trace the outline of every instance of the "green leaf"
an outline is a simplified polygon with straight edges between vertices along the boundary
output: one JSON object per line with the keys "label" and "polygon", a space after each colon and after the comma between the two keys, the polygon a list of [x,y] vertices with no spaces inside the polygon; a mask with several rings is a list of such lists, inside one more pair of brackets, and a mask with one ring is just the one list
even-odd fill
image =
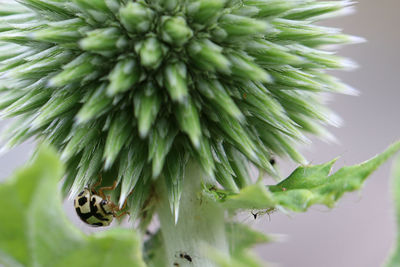
{"label": "green leaf", "polygon": [[385,265],[387,267],[396,267],[400,266],[400,154],[396,159],[394,163],[392,174],[392,193],[394,200],[395,210],[397,225],[397,232],[396,243],[394,247],[390,257],[388,261]]}
{"label": "green leaf", "polygon": [[218,251],[214,251],[210,250],[208,253],[209,257],[213,259],[216,262],[217,266],[224,267],[261,267],[266,265],[262,263],[262,262],[257,259],[257,256],[252,253],[248,251],[245,251],[239,254],[229,257]]}
{"label": "green leaf", "polygon": [[261,183],[257,183],[244,188],[237,194],[234,194],[227,196],[223,203],[224,207],[229,210],[252,209],[266,209],[275,207],[278,204],[274,198],[273,194],[263,185]]}
{"label": "green leaf", "polygon": [[229,223],[226,228],[228,241],[230,245],[230,249],[232,254],[234,255],[244,250],[252,247],[258,244],[273,242],[273,238],[269,237],[262,233],[255,230],[244,224],[238,223]]}
{"label": "green leaf", "polygon": [[32,163],[19,171],[10,179],[0,185],[0,205],[8,208],[2,210],[2,216],[7,219],[0,220],[0,262],[6,266],[55,266],[60,267],[75,266],[79,267],[112,265],[125,266],[145,266],[141,258],[141,250],[138,236],[132,230],[117,229],[86,235],[82,233],[68,221],[63,211],[61,196],[58,187],[58,182],[62,176],[64,168],[53,150],[43,144],[39,149]]}
{"label": "green leaf", "polygon": [[272,240],[270,237],[266,236],[262,233],[258,232],[243,224],[236,223],[228,224],[226,229],[227,233],[228,242],[230,245],[230,255],[227,255],[216,250],[215,249],[207,248],[207,253],[211,259],[213,259],[218,266],[223,267],[257,267],[266,266],[254,254],[249,251],[250,248],[258,244],[271,242]]}
{"label": "green leaf", "polygon": [[150,236],[150,237],[144,244],[144,257],[148,267],[159,267],[164,265],[166,261],[165,248],[164,250],[163,244],[163,240],[162,236],[161,231],[158,231],[158,232]]}
{"label": "green leaf", "polygon": [[335,160],[321,165],[300,167],[295,170],[289,177],[277,185],[270,188],[279,204],[295,211],[304,211],[310,206],[314,204],[321,204],[332,207],[339,198],[346,192],[354,191],[360,189],[365,179],[375,170],[400,149],[400,141],[391,146],[384,152],[365,162],[354,166],[346,166],[338,170],[335,174],[329,175],[330,171]]}
{"label": "green leaf", "polygon": [[400,141],[389,147],[386,151],[363,163],[357,165],[340,168],[335,174],[329,174],[336,159],[324,164],[309,166],[300,166],[287,178],[276,185],[266,187],[260,183],[249,186],[243,189],[237,194],[232,194],[223,199],[225,207],[231,210],[240,209],[268,209],[276,207],[282,207],[297,212],[304,212],[312,205],[321,204],[331,208],[344,193],[354,191],[360,189],[367,177],[395,153],[400,150]]}

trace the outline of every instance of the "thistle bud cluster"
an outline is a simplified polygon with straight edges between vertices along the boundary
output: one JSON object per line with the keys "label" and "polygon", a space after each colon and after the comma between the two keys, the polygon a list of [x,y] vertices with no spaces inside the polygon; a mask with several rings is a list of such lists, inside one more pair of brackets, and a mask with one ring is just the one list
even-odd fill
{"label": "thistle bud cluster", "polygon": [[6,149],[33,137],[46,140],[58,148],[67,166],[67,173],[64,183],[64,191],[75,194],[88,184],[95,184],[100,173],[118,180],[120,204],[129,196],[128,204],[134,216],[145,210],[155,179],[166,179],[171,209],[177,211],[181,194],[185,168],[188,160],[196,160],[209,177],[206,182],[234,192],[252,183],[249,173],[249,163],[275,176],[275,169],[270,163],[270,155],[287,155],[297,162],[305,161],[295,147],[296,143],[307,142],[306,132],[330,138],[323,125],[338,124],[338,119],[326,106],[321,96],[327,92],[354,93],[352,89],[323,71],[327,69],[353,68],[352,63],[323,48],[327,45],[352,43],[359,39],[341,33],[338,29],[323,27],[313,23],[321,19],[346,13],[352,3],[348,1],[277,0],[32,0],[7,1],[0,2],[0,109],[3,118],[15,118],[5,133]]}

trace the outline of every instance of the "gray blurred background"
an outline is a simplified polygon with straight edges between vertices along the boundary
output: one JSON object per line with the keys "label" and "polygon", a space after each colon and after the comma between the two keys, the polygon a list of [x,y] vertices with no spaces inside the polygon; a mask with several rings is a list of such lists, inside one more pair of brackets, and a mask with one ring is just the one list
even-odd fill
{"label": "gray blurred background", "polygon": [[[331,130],[341,144],[327,144],[316,140],[304,153],[313,164],[325,162],[339,155],[341,159],[337,162],[337,166],[349,165],[361,162],[373,156],[384,149],[391,143],[400,138],[400,109],[399,105],[400,73],[400,0],[360,0],[356,7],[356,13],[345,17],[329,20],[325,25],[343,28],[346,33],[364,37],[369,41],[363,44],[344,47],[339,54],[353,58],[362,67],[352,72],[337,72],[337,76],[359,90],[361,95],[357,97],[345,96],[335,96],[330,106],[344,119],[344,125],[340,128]],[[335,209],[328,211],[323,207],[316,207],[304,214],[293,214],[289,216],[281,214],[272,214],[270,222],[267,216],[250,223],[257,228],[269,233],[283,233],[287,235],[284,242],[263,246],[257,249],[264,259],[288,267],[374,267],[381,266],[388,254],[395,238],[395,223],[392,200],[390,194],[390,178],[391,164],[387,163],[370,177],[361,193],[348,194],[340,201]],[[284,168],[286,174],[289,170]]]}
{"label": "gray blurred background", "polygon": [[[343,28],[346,33],[364,37],[369,41],[363,44],[345,47],[339,53],[354,59],[362,67],[352,72],[337,72],[338,76],[362,93],[357,97],[337,95],[330,105],[344,119],[344,126],[330,129],[340,142],[339,144],[328,144],[315,140],[304,152],[308,159],[314,164],[325,162],[341,155],[335,167],[359,163],[382,151],[391,143],[400,138],[399,102],[400,58],[400,0],[359,0],[356,14],[324,22],[325,25]],[[391,164],[387,163],[371,176],[361,193],[346,194],[333,211],[323,207],[313,207],[308,213],[286,215],[275,213],[269,216],[258,217],[256,221],[251,214],[244,215],[244,220],[254,227],[264,232],[285,234],[285,241],[258,247],[257,251],[262,258],[279,266],[292,267],[374,267],[382,265],[395,239],[395,222],[389,182]],[[32,148],[32,144],[25,144],[0,157],[0,177],[4,178],[27,159]],[[90,231],[78,221],[67,203],[70,218],[83,229]],[[282,173],[287,175],[295,166],[281,163]]]}

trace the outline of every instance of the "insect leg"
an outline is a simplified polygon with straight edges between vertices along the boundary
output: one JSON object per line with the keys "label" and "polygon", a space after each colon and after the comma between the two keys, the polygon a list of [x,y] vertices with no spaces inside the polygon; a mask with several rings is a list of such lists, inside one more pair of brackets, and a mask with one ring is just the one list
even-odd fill
{"label": "insect leg", "polygon": [[104,199],[106,198],[103,191],[106,190],[114,190],[116,187],[117,183],[116,179],[113,184],[113,186],[99,188],[98,192],[99,196],[103,198]]}
{"label": "insect leg", "polygon": [[91,187],[91,191],[95,191],[93,192],[97,193],[95,189],[95,188],[101,184],[102,182],[102,176],[103,175],[99,174],[99,180],[92,186]]}
{"label": "insect leg", "polygon": [[113,216],[118,219],[124,215],[128,214],[129,216],[130,214],[130,213],[126,211],[122,212],[121,214]]}

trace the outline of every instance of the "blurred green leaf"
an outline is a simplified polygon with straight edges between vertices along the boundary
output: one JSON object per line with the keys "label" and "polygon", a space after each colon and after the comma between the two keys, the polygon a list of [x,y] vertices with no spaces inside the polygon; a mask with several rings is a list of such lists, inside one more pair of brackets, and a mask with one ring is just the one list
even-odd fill
{"label": "blurred green leaf", "polygon": [[231,254],[235,255],[246,249],[248,249],[258,244],[273,242],[273,238],[269,237],[262,233],[255,230],[244,224],[236,223],[227,224],[227,229],[226,227],[227,233],[228,242],[230,245]]}
{"label": "blurred green leaf", "polygon": [[144,243],[144,257],[148,267],[156,267],[163,266],[163,265],[166,261],[165,248],[164,250],[163,244],[163,240],[162,235],[160,231],[156,232],[158,233],[153,234],[149,233],[150,235],[149,239]]}
{"label": "blurred green leaf", "polygon": [[0,205],[8,208],[2,209],[2,220],[0,220],[0,262],[6,266],[51,266],[56,267],[79,266],[145,266],[141,258],[141,250],[138,236],[133,231],[122,229],[114,229],[89,235],[84,235],[68,221],[63,211],[61,195],[58,189],[58,181],[62,176],[64,168],[53,150],[46,146],[41,146],[31,164],[18,171],[12,178],[0,185]]}
{"label": "blurred green leaf", "polygon": [[226,229],[227,233],[228,241],[230,245],[230,254],[229,256],[214,249],[206,250],[211,259],[213,259],[218,266],[223,267],[257,267],[266,266],[258,258],[257,256],[249,251],[249,249],[258,244],[271,242],[273,239],[267,236],[262,233],[258,232],[243,224],[236,223],[228,224]]}

